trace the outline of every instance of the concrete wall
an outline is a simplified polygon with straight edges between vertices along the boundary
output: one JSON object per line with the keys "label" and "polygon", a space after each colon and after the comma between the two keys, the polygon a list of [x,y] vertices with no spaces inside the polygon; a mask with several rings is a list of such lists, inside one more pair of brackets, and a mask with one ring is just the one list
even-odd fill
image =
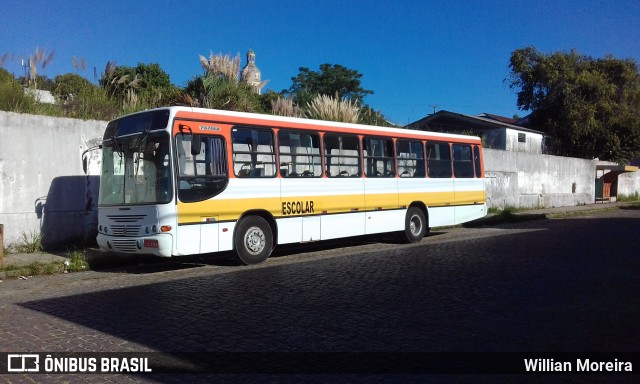
{"label": "concrete wall", "polygon": [[484,156],[488,203],[489,207],[503,208],[507,206],[522,207],[550,207],[584,205],[594,203],[595,189],[595,160],[589,160],[518,152],[484,149]]}
{"label": "concrete wall", "polygon": [[618,188],[617,190],[618,196],[626,195],[627,196],[633,195],[640,192],[640,171],[634,172],[626,173],[619,175],[618,180]]}
{"label": "concrete wall", "polygon": [[97,218],[95,214],[99,182],[94,161],[90,166],[93,176],[84,175],[81,156],[86,149],[99,143],[107,123],[102,121],[89,121],[22,114],[0,111],[0,223],[4,224],[4,244],[15,242],[24,234],[43,232],[43,243],[50,248],[64,247],[68,243],[94,241]]}

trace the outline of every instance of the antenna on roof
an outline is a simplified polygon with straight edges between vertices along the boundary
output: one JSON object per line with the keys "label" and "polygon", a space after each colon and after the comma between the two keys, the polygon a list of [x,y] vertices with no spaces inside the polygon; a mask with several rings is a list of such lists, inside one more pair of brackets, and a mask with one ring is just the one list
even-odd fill
{"label": "antenna on roof", "polygon": [[430,108],[433,108],[433,114],[435,114],[437,109],[438,105],[434,105],[436,104],[432,105],[429,105]]}

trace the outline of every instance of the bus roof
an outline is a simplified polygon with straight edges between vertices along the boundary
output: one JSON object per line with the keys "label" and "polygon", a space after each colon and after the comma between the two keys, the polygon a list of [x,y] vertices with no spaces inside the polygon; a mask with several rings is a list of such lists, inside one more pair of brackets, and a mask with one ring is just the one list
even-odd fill
{"label": "bus roof", "polygon": [[172,106],[158,109],[169,109],[171,115],[176,118],[210,120],[223,123],[255,125],[277,128],[291,128],[346,132],[375,135],[388,135],[409,138],[417,138],[437,140],[449,140],[465,142],[480,143],[480,137],[473,136],[414,130],[409,129],[385,127],[311,119],[252,113],[221,110],[180,106]]}

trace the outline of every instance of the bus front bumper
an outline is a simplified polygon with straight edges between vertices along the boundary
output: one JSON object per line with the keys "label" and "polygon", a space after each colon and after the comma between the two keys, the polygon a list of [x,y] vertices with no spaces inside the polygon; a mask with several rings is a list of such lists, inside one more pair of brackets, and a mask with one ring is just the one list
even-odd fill
{"label": "bus front bumper", "polygon": [[172,256],[173,240],[173,236],[169,234],[160,234],[142,237],[121,237],[111,236],[99,233],[96,239],[100,249],[106,251],[122,253],[141,254],[150,254],[158,256],[167,257]]}

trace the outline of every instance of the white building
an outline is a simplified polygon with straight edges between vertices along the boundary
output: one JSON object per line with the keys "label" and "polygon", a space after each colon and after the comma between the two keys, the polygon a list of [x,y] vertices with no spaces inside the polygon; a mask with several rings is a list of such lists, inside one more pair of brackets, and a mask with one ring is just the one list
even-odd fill
{"label": "white building", "polygon": [[537,154],[541,154],[544,136],[542,132],[526,128],[515,124],[517,120],[494,115],[484,114],[477,116],[466,115],[442,110],[409,124],[406,128],[419,130],[476,135],[481,137],[485,148],[499,149],[504,150]]}

